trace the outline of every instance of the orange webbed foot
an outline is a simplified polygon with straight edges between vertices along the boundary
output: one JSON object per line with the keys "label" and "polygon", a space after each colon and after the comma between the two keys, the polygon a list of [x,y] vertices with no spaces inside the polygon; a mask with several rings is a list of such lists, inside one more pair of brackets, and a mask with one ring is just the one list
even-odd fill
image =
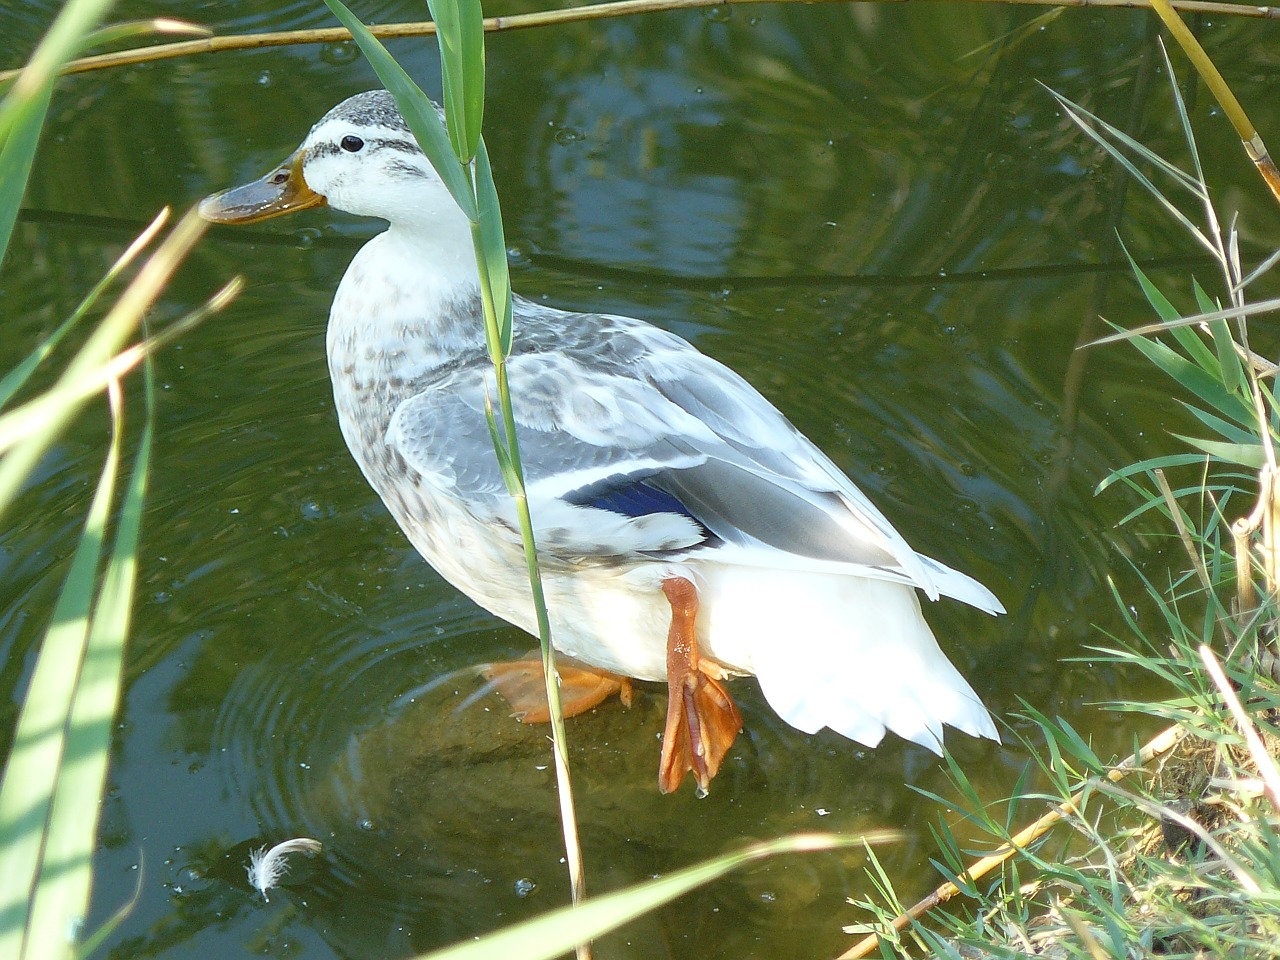
{"label": "orange webbed foot", "polygon": [[[512,716],[525,724],[546,723],[550,721],[541,656],[535,651],[522,660],[484,664],[479,669],[482,675],[493,684],[512,709]],[[589,667],[573,658],[559,655],[555,664],[560,678],[560,694],[563,717],[573,717],[598,705],[616,692],[625,706],[631,706],[632,684],[629,678]]]}
{"label": "orange webbed foot", "polygon": [[739,712],[720,681],[724,675],[715,663],[700,659],[696,638],[697,592],[692,582],[682,578],[671,578],[663,581],[663,589],[672,607],[672,621],[668,639],[667,661],[669,700],[659,774],[659,789],[664,794],[674,792],[681,784],[687,772],[693,771],[700,795],[705,795],[724,758],[743,725]]}

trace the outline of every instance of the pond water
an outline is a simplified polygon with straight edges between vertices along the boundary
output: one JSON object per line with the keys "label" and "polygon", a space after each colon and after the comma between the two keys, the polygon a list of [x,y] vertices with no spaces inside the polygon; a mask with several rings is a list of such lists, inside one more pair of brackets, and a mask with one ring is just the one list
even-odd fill
{"label": "pond water", "polygon": [[[1104,332],[1099,315],[1129,326],[1150,319],[1116,245],[1117,231],[1158,281],[1185,292],[1189,275],[1218,279],[1187,238],[1071,127],[1041,83],[1128,128],[1177,161],[1186,161],[1149,18],[1136,12],[1067,12],[1036,25],[1033,10],[961,4],[728,6],[490,36],[487,135],[504,208],[516,290],[566,308],[637,315],[679,333],[744,374],[864,488],[916,548],[984,580],[1011,611],[997,620],[945,600],[925,610],[944,647],[998,717],[1018,731],[1020,701],[1069,721],[1115,755],[1147,730],[1096,705],[1151,690],[1146,680],[1086,657],[1124,627],[1107,581],[1152,624],[1135,569],[1160,583],[1180,560],[1157,522],[1115,526],[1137,501],[1125,492],[1092,493],[1111,469],[1179,447],[1168,431],[1189,426],[1166,383],[1125,346],[1075,352],[1075,344]],[[465,939],[567,901],[546,730],[516,725],[468,668],[529,650],[530,639],[459,597],[414,554],[347,454],[337,429],[324,366],[324,321],[333,290],[354,250],[381,226],[320,210],[254,227],[211,231],[168,289],[155,322],[182,315],[236,273],[248,281],[240,300],[159,356],[158,451],[144,534],[142,583],[102,831],[91,928],[142,891],[104,951],[111,958],[271,955],[393,959]],[[15,362],[64,315],[149,217],[265,172],[337,101],[377,83],[350,44],[206,56],[65,79],[58,90],[22,222],[0,278],[0,370]],[[629,711],[614,701],[568,723],[590,889],[612,890],[757,839],[802,830],[905,830],[882,860],[905,898],[935,885],[928,825],[939,809],[912,789],[949,790],[934,755],[891,736],[873,753],[829,732],[809,737],[776,720],[752,680],[733,684],[747,727],[707,798],[659,795],[654,780],[666,691],[644,684]],[[857,855],[782,858],[736,874],[600,942],[600,958],[835,956],[852,942],[840,926],[865,920],[844,901],[871,892]],[[0,715],[5,737],[104,450],[104,417],[90,414],[59,442],[0,537]],[[1239,210],[1247,260],[1273,242],[1279,219],[1226,124],[1197,87],[1189,93],[1207,167],[1225,212]],[[1213,21],[1197,28],[1263,132],[1280,130],[1280,53],[1275,24]],[[174,10],[224,34],[333,24],[320,3],[227,2]],[[325,843],[265,904],[244,879],[249,849],[299,835]],[[951,747],[985,797],[1007,796],[1028,760],[1024,748],[953,737]],[[59,4],[44,1],[1,13],[10,58],[24,58]],[[439,90],[433,41],[392,45],[428,90]],[[367,22],[423,18],[423,5],[384,0],[354,6]],[[154,4],[120,3],[117,19],[155,15]],[[516,0],[486,12],[523,13],[536,5]]]}

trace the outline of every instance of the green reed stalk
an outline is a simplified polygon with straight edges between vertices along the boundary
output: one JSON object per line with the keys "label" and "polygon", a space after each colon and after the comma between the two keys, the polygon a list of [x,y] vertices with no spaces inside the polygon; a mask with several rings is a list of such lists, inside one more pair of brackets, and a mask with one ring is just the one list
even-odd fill
{"label": "green reed stalk", "polygon": [[[471,223],[487,346],[494,369],[498,410],[486,403],[486,413],[497,459],[518,517],[538,629],[550,716],[560,810],[573,903],[578,905],[585,896],[585,883],[550,624],[525,484],[506,363],[513,342],[511,292],[499,201],[481,131],[484,95],[484,27],[479,0],[428,0],[438,28],[447,130],[442,125],[429,99],[359,19],[338,0],[324,0],[327,6],[351,33],[386,88],[392,92],[420,146]],[[589,944],[576,945],[579,960],[590,958]]]}

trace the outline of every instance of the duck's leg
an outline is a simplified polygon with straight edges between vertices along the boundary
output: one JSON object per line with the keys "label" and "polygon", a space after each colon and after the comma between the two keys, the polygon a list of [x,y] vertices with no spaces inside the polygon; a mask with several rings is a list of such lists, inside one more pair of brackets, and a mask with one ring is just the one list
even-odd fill
{"label": "duck's leg", "polygon": [[[479,668],[482,675],[491,682],[511,707],[513,716],[524,723],[545,723],[550,721],[541,656],[537,650],[518,661],[484,664]],[[560,694],[563,717],[572,717],[596,706],[616,692],[625,706],[631,706],[632,687],[630,679],[608,672],[591,668],[570,657],[558,654],[556,666],[560,679]]]}
{"label": "duck's leg", "polygon": [[673,577],[663,581],[663,591],[673,609],[667,649],[669,700],[659,772],[659,787],[662,793],[671,793],[679,787],[688,771],[695,773],[700,793],[705,794],[742,725],[741,716],[720,681],[725,675],[718,665],[700,658],[696,636],[696,619],[698,611],[698,595],[695,585],[685,578]]}

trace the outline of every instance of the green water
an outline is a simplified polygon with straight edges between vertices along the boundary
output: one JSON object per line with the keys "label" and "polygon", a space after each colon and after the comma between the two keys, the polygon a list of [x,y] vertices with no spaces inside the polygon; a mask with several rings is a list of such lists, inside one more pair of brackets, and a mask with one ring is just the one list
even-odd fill
{"label": "green water", "polygon": [[[1151,319],[1121,263],[1116,230],[1159,280],[1183,291],[1190,272],[1216,283],[1213,269],[1147,198],[1121,184],[1038,83],[1060,91],[1184,162],[1166,81],[1145,15],[1071,12],[1025,31],[1032,11],[952,4],[727,7],[490,36],[487,136],[504,205],[516,290],[563,307],[637,315],[684,335],[749,378],[866,490],[916,547],[984,580],[1011,611],[998,621],[948,601],[925,611],[944,646],[996,715],[1020,731],[1019,698],[1093,736],[1102,754],[1125,751],[1140,728],[1093,705],[1152,689],[1143,679],[1079,656],[1123,627],[1106,579],[1153,625],[1133,570],[1161,582],[1178,559],[1156,522],[1115,529],[1135,499],[1092,490],[1111,468],[1179,447],[1167,431],[1189,427],[1165,384],[1125,346],[1076,353],[1077,339],[1104,333],[1098,315],[1129,325]],[[255,227],[212,231],[168,289],[154,320],[176,318],[237,273],[248,282],[239,301],[160,356],[159,438],[129,672],[103,820],[92,928],[142,887],[138,902],[105,948],[109,957],[396,958],[468,938],[567,901],[546,731],[516,725],[466,668],[528,650],[531,640],[473,607],[423,565],[359,475],[339,437],[324,368],[324,320],[333,290],[353,251],[380,226],[322,210]],[[311,46],[202,57],[67,79],[58,90],[24,215],[0,278],[0,369],[14,362],[63,316],[147,218],[265,172],[338,100],[376,84],[350,46]],[[798,830],[903,829],[908,838],[882,856],[905,897],[933,887],[928,824],[937,808],[909,788],[948,790],[933,755],[891,737],[873,753],[829,732],[807,737],[776,720],[751,680],[733,685],[747,725],[708,799],[658,795],[655,782],[665,691],[644,685],[629,712],[614,702],[568,724],[590,888],[602,893],[756,839]],[[821,855],[757,865],[602,941],[599,957],[832,957],[850,944],[840,926],[865,920],[844,901],[870,892],[857,856]],[[0,713],[6,735],[104,450],[105,417],[91,414],[56,446],[0,538]],[[1239,210],[1245,251],[1266,250],[1280,221],[1224,121],[1199,88],[1188,91],[1208,170],[1225,213]],[[1272,23],[1199,23],[1204,41],[1263,132],[1280,130],[1280,45]],[[238,2],[174,9],[223,33],[331,25],[321,5]],[[249,849],[295,835],[322,839],[326,849],[263,904],[243,875]],[[985,796],[1007,794],[1027,761],[1025,751],[956,737],[950,743]],[[58,5],[46,2],[0,13],[11,64],[25,56]],[[439,70],[430,44],[404,41],[392,47],[430,90]],[[420,19],[417,3],[356,4],[365,20]],[[118,19],[156,14],[153,4],[118,6]]]}

